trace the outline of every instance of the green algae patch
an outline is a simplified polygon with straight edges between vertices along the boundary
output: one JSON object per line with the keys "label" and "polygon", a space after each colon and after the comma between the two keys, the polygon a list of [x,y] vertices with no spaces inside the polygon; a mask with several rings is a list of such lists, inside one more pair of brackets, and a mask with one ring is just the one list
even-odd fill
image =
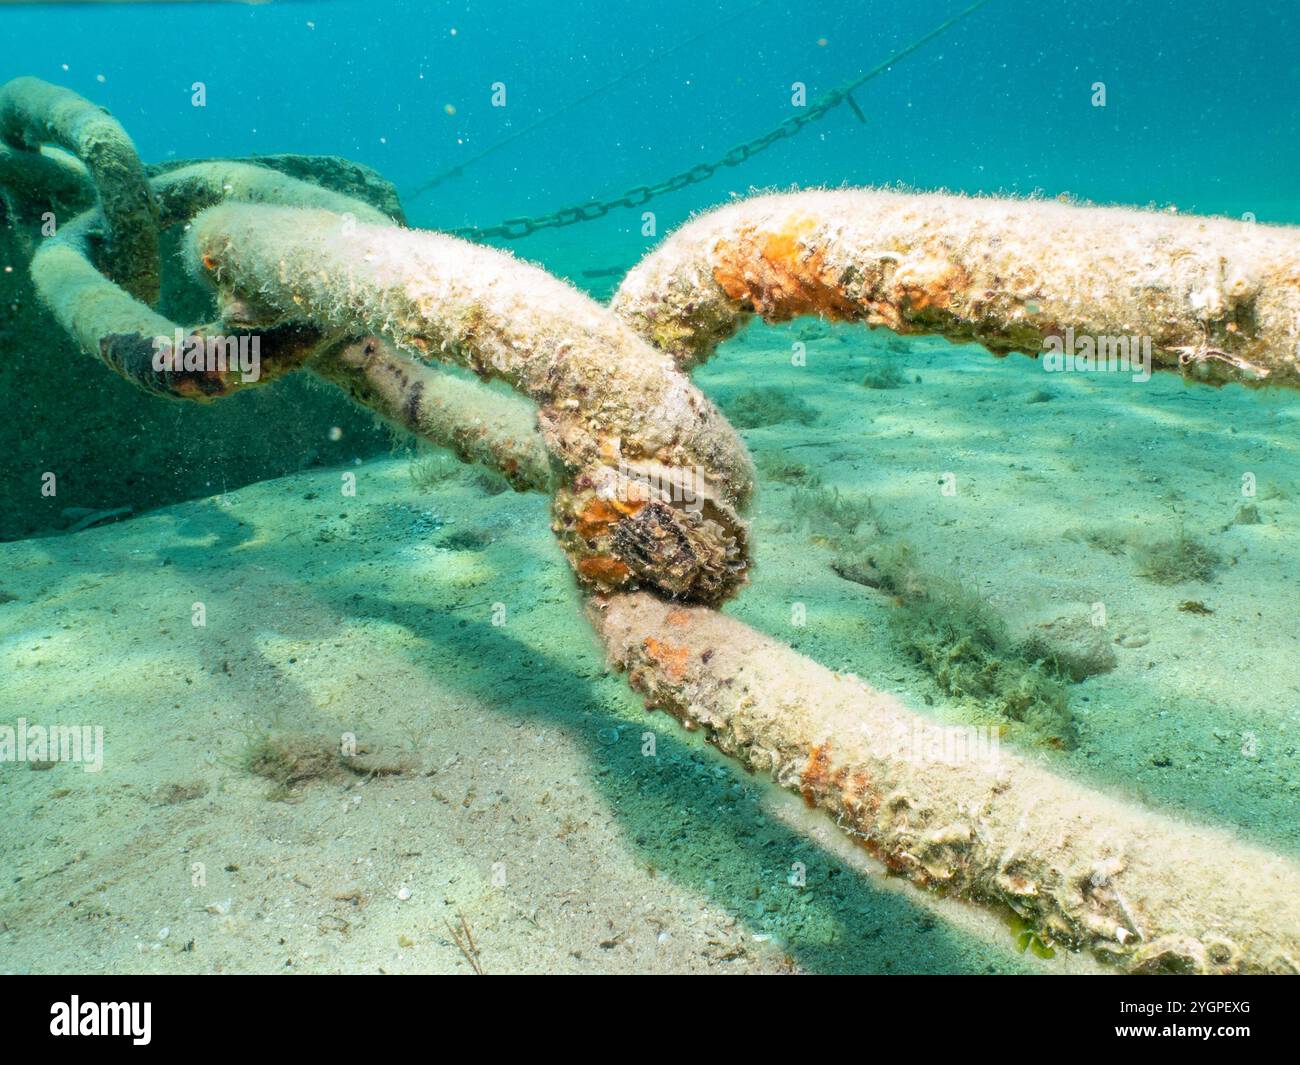
{"label": "green algae patch", "polygon": [[1210,582],[1224,559],[1219,553],[1201,541],[1180,530],[1177,536],[1138,549],[1135,556],[1139,566],[1139,575],[1158,584],[1171,585],[1189,581]]}
{"label": "green algae patch", "polygon": [[1018,723],[1052,746],[1071,748],[1078,742],[1065,679],[1050,658],[1033,657],[1033,648],[1013,642],[1003,621],[983,600],[955,582],[934,582],[924,592],[903,602],[891,617],[891,629],[900,647],[927,671],[944,694],[976,703],[1006,720]]}
{"label": "green algae patch", "polygon": [[780,424],[810,425],[818,419],[818,413],[814,407],[786,390],[774,387],[744,389],[721,401],[722,409],[732,424],[741,429],[754,429]]}
{"label": "green algae patch", "polygon": [[1006,923],[1012,934],[1018,953],[1025,954],[1027,951],[1042,959],[1050,959],[1055,957],[1056,951],[1041,935],[1019,915],[1013,911],[1009,911],[1006,918]]}

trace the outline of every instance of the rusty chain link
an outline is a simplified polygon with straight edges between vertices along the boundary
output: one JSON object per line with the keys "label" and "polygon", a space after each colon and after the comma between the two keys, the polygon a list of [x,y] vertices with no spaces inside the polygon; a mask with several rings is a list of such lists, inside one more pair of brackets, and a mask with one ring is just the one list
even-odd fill
{"label": "rusty chain link", "polygon": [[[158,201],[193,215],[184,261],[215,286],[223,318],[236,311],[245,325],[290,323],[297,346],[344,335],[350,363],[327,376],[376,411],[402,411],[410,429],[428,431],[435,408],[421,405],[425,386],[399,354],[369,347],[381,334],[431,358],[456,356],[469,370],[490,368],[542,405],[559,458],[578,471],[556,496],[553,525],[590,594],[587,611],[613,662],[653,708],[667,710],[746,768],[770,777],[826,812],[883,868],[924,888],[1015,913],[1028,933],[1134,972],[1296,972],[1298,870],[1292,861],[1210,826],[1195,826],[1078,783],[1012,751],[994,772],[914,753],[947,741],[951,730],[853,677],[834,673],[714,608],[739,582],[748,563],[742,515],[753,486],[748,455],[724,417],[674,377],[682,371],[638,337],[616,303],[608,307],[497,250],[460,247],[442,237],[322,209],[321,194],[263,175],[232,183],[229,161],[169,178],[183,194]],[[40,254],[56,254],[42,296],[68,331],[93,352],[122,341],[125,320],[143,343],[133,350],[152,355],[150,336],[169,324],[96,271],[84,228],[103,223],[103,207],[65,225]],[[855,88],[897,58],[832,93],[767,133],[652,186],[471,232],[526,232],[593,219],[705,180],[723,166],[736,166],[847,101]],[[821,229],[822,245],[846,244],[832,276],[847,278],[889,241],[869,227],[884,214],[867,201]],[[1076,257],[1052,283],[1032,284],[1064,308],[1044,307],[1043,321],[1088,320],[1088,305],[1074,294],[1096,288],[1092,260]],[[1106,240],[1100,221],[1092,245],[1121,247],[1143,279],[1151,272],[1147,248],[1212,266],[1215,287],[1228,271],[1218,251],[1189,253],[1154,227],[1150,239]],[[1256,323],[1253,301],[1263,292],[1295,292],[1295,251],[1286,247],[1269,269],[1242,268],[1241,321]],[[930,285],[946,297],[961,289],[992,300],[1003,290],[972,267],[913,274],[897,300]],[[1060,264],[1050,253],[1080,231],[1031,225],[1010,232],[1036,234],[1037,245],[1017,244],[1024,262]],[[698,512],[676,505],[684,473],[705,465],[713,480]],[[1201,277],[1190,285],[1182,332],[1196,339],[1206,332]],[[68,104],[67,91],[39,84],[23,86],[34,115]],[[445,430],[478,427],[477,412],[444,396]],[[737,297],[717,282],[718,301],[735,315],[760,312],[763,300]],[[1119,272],[1113,312],[1095,298],[1099,323],[1132,313]],[[983,237],[1000,251],[967,259],[995,270],[1009,243],[995,225]],[[645,289],[682,290],[674,312],[696,313],[701,299],[681,286],[663,284]],[[800,282],[782,312],[820,311]],[[380,397],[375,376],[356,378],[378,354],[391,387]],[[144,175],[125,131],[113,131],[134,174]],[[1229,249],[1241,245],[1239,222],[1216,222]],[[986,320],[1020,329],[1023,319],[985,306]],[[888,193],[804,193],[799,211],[815,200]],[[476,461],[511,457],[490,445],[461,456]],[[491,301],[448,280],[463,276],[493,293]],[[789,252],[781,269],[824,270]],[[671,259],[690,276],[695,259],[677,247]],[[1278,362],[1295,377],[1289,340]],[[1025,210],[1078,211],[1053,204],[1024,204]],[[846,240],[843,218],[866,219]],[[1260,322],[1291,321],[1294,313],[1269,313]],[[954,328],[966,330],[974,319],[953,313]],[[719,247],[716,231],[705,229],[709,254]],[[1127,233],[1133,216],[1105,223]],[[1239,321],[1220,312],[1225,337]],[[747,251],[732,231],[728,254]],[[1167,330],[1167,306],[1150,311]],[[941,212],[919,237],[944,227]],[[1203,232],[1208,220],[1179,219]]]}

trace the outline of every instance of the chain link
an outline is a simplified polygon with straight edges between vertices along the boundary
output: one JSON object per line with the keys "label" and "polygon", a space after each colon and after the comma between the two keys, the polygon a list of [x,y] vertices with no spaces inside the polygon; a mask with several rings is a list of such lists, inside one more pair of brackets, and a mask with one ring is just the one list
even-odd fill
{"label": "chain link", "polygon": [[895,64],[986,4],[990,0],[977,0],[971,5],[853,81],[830,91],[808,105],[804,111],[785,120],[769,132],[732,147],[718,161],[702,163],[654,184],[636,186],[619,197],[606,200],[595,200],[540,216],[515,218],[487,227],[469,226],[448,230],[453,235],[476,241],[521,239],[543,229],[563,227],[604,217],[613,209],[639,207],[659,196],[681,190],[709,179],[721,168],[739,166],[778,141],[795,136],[807,125],[822,118],[835,108],[847,102],[857,117],[862,121],[862,114],[852,96],[853,92],[867,82],[891,69]]}
{"label": "chain link", "polygon": [[807,111],[786,120],[769,132],[733,147],[716,161],[701,163],[654,184],[636,186],[620,196],[606,200],[595,200],[540,216],[515,218],[487,227],[469,226],[448,230],[452,235],[478,241],[495,239],[508,240],[520,239],[543,229],[563,227],[604,217],[612,210],[620,208],[635,209],[656,198],[706,181],[722,168],[739,166],[778,141],[792,137],[808,124],[822,117],[847,97],[843,90],[836,90],[810,105]]}

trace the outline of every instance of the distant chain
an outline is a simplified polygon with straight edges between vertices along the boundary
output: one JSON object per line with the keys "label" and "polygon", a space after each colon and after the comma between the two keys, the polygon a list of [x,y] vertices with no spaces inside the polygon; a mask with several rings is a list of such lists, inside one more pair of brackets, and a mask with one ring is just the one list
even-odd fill
{"label": "distant chain", "polygon": [[721,168],[738,166],[778,141],[794,136],[806,125],[819,119],[848,97],[845,91],[837,90],[814,102],[803,112],[786,120],[768,133],[733,147],[715,162],[701,163],[657,183],[637,186],[612,199],[590,201],[540,216],[512,218],[488,227],[469,226],[448,230],[453,235],[475,241],[497,239],[512,240],[524,238],[542,229],[556,228],[599,219],[615,209],[639,207],[660,196],[681,190],[709,179]]}
{"label": "distant chain", "polygon": [[807,125],[820,119],[846,101],[860,122],[866,120],[852,96],[853,92],[991,1],[978,0],[853,81],[820,97],[798,114],[787,119],[768,133],[733,147],[715,162],[701,163],[655,184],[636,186],[618,197],[605,200],[593,200],[544,215],[512,218],[488,227],[466,226],[445,231],[453,235],[474,241],[522,239],[540,230],[563,227],[604,217],[613,209],[639,207],[662,195],[678,191],[707,180],[723,167],[736,167],[779,141],[796,135]]}

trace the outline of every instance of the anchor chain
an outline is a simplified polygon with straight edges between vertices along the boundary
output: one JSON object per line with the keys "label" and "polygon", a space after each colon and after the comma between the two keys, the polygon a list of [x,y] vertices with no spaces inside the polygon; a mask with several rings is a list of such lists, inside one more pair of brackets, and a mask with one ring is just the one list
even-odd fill
{"label": "anchor chain", "polygon": [[592,200],[543,215],[515,217],[490,226],[466,226],[445,230],[455,236],[474,241],[519,240],[544,229],[564,227],[601,218],[618,208],[633,209],[663,195],[681,190],[709,179],[720,169],[738,166],[780,141],[791,138],[841,105],[847,103],[859,121],[865,123],[866,119],[853,97],[854,92],[992,1],[977,0],[912,43],[897,51],[862,75],[820,96],[799,113],[785,120],[767,133],[736,145],[714,161],[701,163],[656,183],[636,186],[613,198]]}
{"label": "anchor chain", "polygon": [[848,98],[848,91],[837,89],[809,105],[806,111],[787,119],[774,129],[761,136],[735,146],[717,160],[699,164],[654,184],[635,186],[620,196],[605,200],[595,200],[561,209],[546,215],[511,218],[490,227],[466,226],[446,230],[452,235],[474,241],[522,239],[542,229],[558,228],[601,218],[618,208],[634,209],[659,197],[706,181],[722,168],[738,166],[777,142],[794,136],[810,123],[818,120]]}
{"label": "anchor chain", "polygon": [[[196,211],[182,254],[193,271],[217,284],[221,315],[212,328],[282,331],[284,370],[332,357],[330,377],[356,399],[428,436],[432,422],[479,423],[496,412],[421,402],[439,381],[411,372],[424,364],[362,336],[376,333],[430,359],[455,359],[485,377],[500,377],[538,404],[541,441],[559,477],[552,520],[588,594],[588,613],[612,660],[648,701],[707,734],[719,749],[819,806],[887,869],[927,888],[1014,912],[1038,935],[1134,972],[1300,972],[1300,870],[1293,861],[1210,827],[1187,823],[1090,788],[1010,751],[988,766],[918,760],[916,751],[944,741],[944,727],[852,677],[831,672],[714,608],[745,578],[744,512],[754,475],[741,440],[685,374],[754,313],[779,321],[807,312],[978,341],[995,352],[1028,349],[1073,321],[1098,330],[1135,313],[1123,300],[1150,291],[1152,249],[1172,258],[1156,302],[1142,309],[1179,367],[1188,346],[1209,335],[1259,382],[1300,387],[1300,363],[1285,342],[1300,302],[1300,241],[1292,231],[1219,220],[1170,219],[1128,211],[853,190],[748,201],[696,219],[630,274],[610,309],[502,252],[391,225],[316,188],[217,162],[154,181],[153,226],[174,224]],[[214,399],[235,387],[225,378],[152,377],[138,343],[172,325],[96,270],[108,234],[125,246],[139,213],[116,232],[92,209],[43,246],[32,266],[37,286],[64,329],[139,385],[186,399]],[[515,461],[520,487],[550,487],[536,446],[513,415],[504,415],[479,438],[447,437],[467,458]],[[1104,248],[1113,290],[1096,295],[1097,263],[1044,253],[1043,248]],[[686,486],[699,508],[680,507]]]}

